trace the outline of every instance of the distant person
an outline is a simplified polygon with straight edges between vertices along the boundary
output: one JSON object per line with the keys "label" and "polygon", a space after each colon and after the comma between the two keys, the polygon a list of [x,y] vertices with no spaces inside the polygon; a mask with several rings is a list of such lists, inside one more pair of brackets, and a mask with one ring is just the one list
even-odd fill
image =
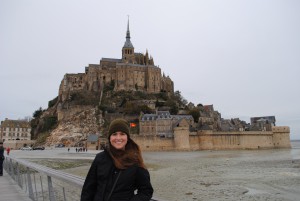
{"label": "distant person", "polygon": [[0,176],[3,176],[3,162],[5,158],[4,157],[4,150],[3,143],[4,142],[0,141]]}
{"label": "distant person", "polygon": [[68,148],[68,153],[70,150],[70,148]]}
{"label": "distant person", "polygon": [[[139,146],[130,138],[129,127],[128,122],[123,119],[117,119],[112,121],[109,127],[108,138],[109,143],[107,148],[104,149],[104,151],[97,154],[91,166],[83,186],[81,194],[81,201],[95,201],[93,200],[102,201],[148,201],[152,198],[153,190],[150,180],[150,175],[144,164]],[[135,195],[135,190],[137,190]]]}
{"label": "distant person", "polygon": [[8,147],[6,148],[7,154],[8,156],[10,152],[10,148]]}

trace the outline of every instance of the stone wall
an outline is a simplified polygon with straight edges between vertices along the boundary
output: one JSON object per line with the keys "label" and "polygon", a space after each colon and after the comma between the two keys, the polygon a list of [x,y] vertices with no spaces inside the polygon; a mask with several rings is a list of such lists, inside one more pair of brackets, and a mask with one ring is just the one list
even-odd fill
{"label": "stone wall", "polygon": [[143,151],[156,151],[175,150],[175,146],[173,138],[162,138],[154,136],[147,136],[131,135],[132,139],[140,146]]}
{"label": "stone wall", "polygon": [[3,145],[6,149],[8,147],[12,150],[17,150],[21,148],[22,147],[27,146],[31,146],[37,141],[33,140],[12,140],[10,141],[5,141]]}
{"label": "stone wall", "polygon": [[134,135],[133,138],[140,146],[143,151],[150,151],[175,150],[179,151],[190,150],[217,150],[240,149],[261,149],[284,148],[290,148],[290,131],[289,127],[273,127],[272,131],[249,131],[223,132],[203,131],[199,131],[196,133],[191,133],[187,134],[187,130],[180,127],[175,129],[174,138],[162,138],[155,136],[144,136]]}
{"label": "stone wall", "polygon": [[174,142],[176,149],[183,150],[190,150],[189,133],[189,127],[175,127],[174,130]]}
{"label": "stone wall", "polygon": [[289,148],[291,147],[290,142],[290,128],[286,126],[277,127],[279,126],[275,127],[272,127],[273,137],[273,144],[275,148]]}
{"label": "stone wall", "polygon": [[199,132],[199,149],[204,150],[209,149],[215,149],[213,150],[222,149],[249,149],[270,148],[274,148],[273,143],[273,133],[271,132],[258,132],[247,131],[245,132],[217,132],[211,133],[203,132]]}

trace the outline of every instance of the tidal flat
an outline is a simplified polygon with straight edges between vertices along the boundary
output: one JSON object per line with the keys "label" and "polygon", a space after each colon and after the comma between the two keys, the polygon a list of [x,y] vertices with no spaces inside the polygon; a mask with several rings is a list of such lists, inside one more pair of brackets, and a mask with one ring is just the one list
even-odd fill
{"label": "tidal flat", "polygon": [[[300,196],[300,141],[292,141],[292,149],[245,150],[228,150],[206,151],[184,152],[143,152],[144,159],[151,176],[151,181],[154,188],[154,196],[163,200],[172,201],[232,200],[259,201],[271,200],[290,201],[299,200]],[[60,148],[61,149],[48,149],[38,152],[32,151],[29,156],[26,151],[21,151],[17,150],[11,153],[17,157],[26,158],[33,162],[83,177],[85,177],[92,161],[98,151],[92,151],[77,153],[73,150],[68,151]]]}

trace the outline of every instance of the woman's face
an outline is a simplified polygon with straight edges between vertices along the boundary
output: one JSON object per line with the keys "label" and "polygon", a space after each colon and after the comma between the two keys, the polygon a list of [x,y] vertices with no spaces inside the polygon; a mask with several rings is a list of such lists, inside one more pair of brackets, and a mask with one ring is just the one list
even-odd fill
{"label": "woman's face", "polygon": [[125,150],[125,147],[127,143],[128,139],[127,134],[126,134],[122,132],[117,132],[113,133],[110,137],[110,142],[113,147],[119,150]]}

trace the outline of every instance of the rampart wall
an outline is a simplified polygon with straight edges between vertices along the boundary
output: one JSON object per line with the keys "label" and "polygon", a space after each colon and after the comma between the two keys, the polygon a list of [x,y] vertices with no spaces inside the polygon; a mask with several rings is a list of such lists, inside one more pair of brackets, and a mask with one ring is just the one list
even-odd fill
{"label": "rampart wall", "polygon": [[27,146],[31,146],[37,141],[33,140],[8,140],[4,142],[3,146],[6,148],[8,147],[13,150],[17,150],[21,148],[22,147]]}
{"label": "rampart wall", "polygon": [[273,137],[273,144],[275,148],[282,148],[291,147],[290,142],[290,128],[287,126],[283,126],[279,127],[272,127]]}
{"label": "rampart wall", "polygon": [[138,143],[143,151],[158,151],[167,150],[171,151],[198,150],[217,150],[240,149],[262,149],[285,148],[290,148],[290,131],[289,127],[284,126],[282,127],[273,127],[272,131],[250,131],[228,132],[199,131],[196,133],[188,133],[188,130],[183,128],[176,128],[174,131],[174,138],[162,138],[154,136],[145,136],[133,135],[133,139]]}
{"label": "rampart wall", "polygon": [[147,136],[131,135],[134,141],[140,146],[143,151],[160,151],[171,150],[175,150],[175,146],[173,138],[162,138],[154,136]]}

